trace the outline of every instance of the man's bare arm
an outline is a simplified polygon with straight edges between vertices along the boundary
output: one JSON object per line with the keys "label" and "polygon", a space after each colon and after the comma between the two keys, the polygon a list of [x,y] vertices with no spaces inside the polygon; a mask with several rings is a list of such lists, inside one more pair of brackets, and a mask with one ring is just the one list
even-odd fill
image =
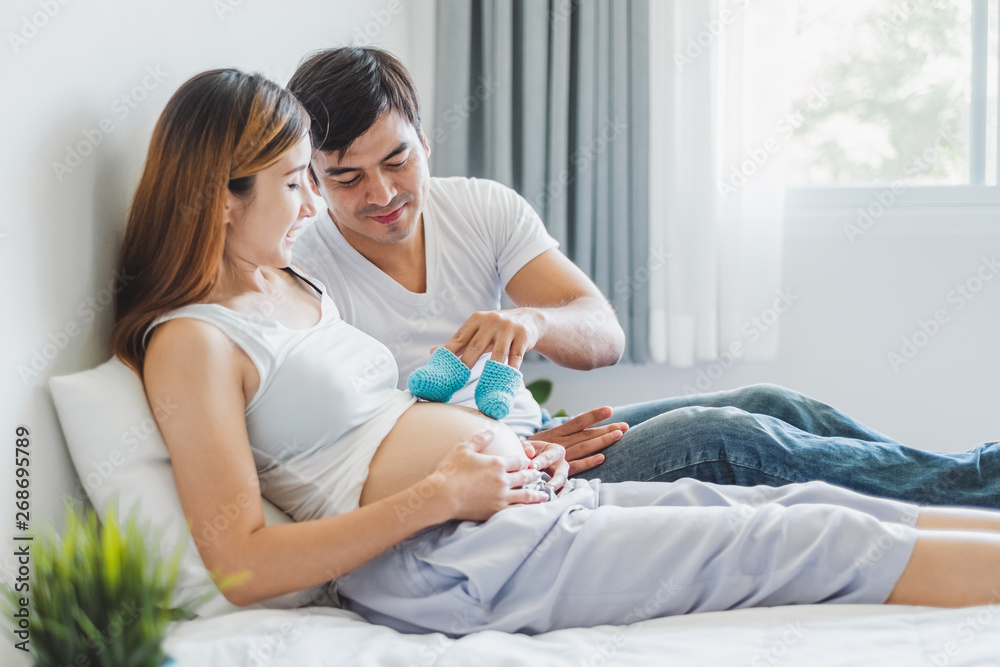
{"label": "man's bare arm", "polygon": [[471,368],[485,352],[492,352],[492,359],[519,368],[526,352],[532,348],[559,365],[580,371],[616,364],[624,351],[624,333],[611,306],[590,279],[557,249],[550,249],[526,264],[508,283],[505,291],[518,308],[475,312],[445,345]]}

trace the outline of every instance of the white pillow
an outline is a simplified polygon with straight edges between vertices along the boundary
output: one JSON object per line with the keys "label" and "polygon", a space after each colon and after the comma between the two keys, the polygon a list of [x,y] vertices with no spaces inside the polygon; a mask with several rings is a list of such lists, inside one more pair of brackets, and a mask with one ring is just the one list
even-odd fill
{"label": "white pillow", "polygon": [[[294,608],[309,604],[333,605],[325,584],[241,608],[231,604],[215,587],[190,534],[178,496],[168,453],[151,411],[140,379],[117,355],[96,368],[71,375],[50,378],[49,384],[71,457],[91,503],[103,514],[108,502],[117,501],[119,521],[123,521],[134,508],[140,521],[164,532],[159,547],[164,558],[173,553],[180,538],[187,541],[174,598],[176,604],[186,604],[211,591],[218,594],[197,608],[197,616],[206,617],[246,608]],[[262,499],[266,525],[289,523],[292,519],[269,501]]]}

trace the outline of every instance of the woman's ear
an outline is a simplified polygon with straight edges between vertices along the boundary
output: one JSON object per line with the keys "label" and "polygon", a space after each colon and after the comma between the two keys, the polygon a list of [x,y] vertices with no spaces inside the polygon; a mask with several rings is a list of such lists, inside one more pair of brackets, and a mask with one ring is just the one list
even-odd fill
{"label": "woman's ear", "polygon": [[237,211],[240,210],[240,202],[237,196],[234,194],[227,188],[224,194],[223,225],[231,225],[235,220],[237,216]]}

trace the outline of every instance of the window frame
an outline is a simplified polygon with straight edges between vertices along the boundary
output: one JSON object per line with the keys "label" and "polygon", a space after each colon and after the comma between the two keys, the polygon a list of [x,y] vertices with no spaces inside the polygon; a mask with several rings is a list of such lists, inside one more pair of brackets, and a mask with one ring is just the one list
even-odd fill
{"label": "window frame", "polygon": [[[895,218],[899,212],[910,212],[914,209],[933,210],[931,217],[963,216],[977,220],[994,215],[1000,224],[1000,110],[998,110],[995,157],[997,185],[985,185],[986,157],[986,131],[989,13],[989,0],[970,0],[972,4],[972,88],[970,108],[969,185],[927,185],[905,184],[902,180],[866,185],[791,186],[786,189],[785,209],[789,218],[841,217],[846,210],[854,211],[882,205],[887,209],[879,217]],[[995,62],[998,94],[1000,98],[1000,47]],[[1000,36],[1000,2],[998,2],[997,31]]]}

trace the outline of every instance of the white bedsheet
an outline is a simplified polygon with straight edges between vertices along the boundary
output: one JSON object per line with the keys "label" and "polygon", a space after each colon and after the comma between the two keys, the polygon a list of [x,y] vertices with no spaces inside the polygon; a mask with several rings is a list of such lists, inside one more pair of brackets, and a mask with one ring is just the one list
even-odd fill
{"label": "white bedsheet", "polygon": [[1000,605],[952,610],[912,607],[832,604],[738,610],[651,620],[633,625],[563,630],[532,637],[483,631],[454,641],[439,634],[407,635],[368,623],[352,613],[336,609],[252,610],[174,624],[164,648],[178,660],[178,667],[357,665],[387,667],[461,667],[491,665],[537,665],[608,666],[649,665],[769,667],[773,665],[925,667],[1000,665]]}

